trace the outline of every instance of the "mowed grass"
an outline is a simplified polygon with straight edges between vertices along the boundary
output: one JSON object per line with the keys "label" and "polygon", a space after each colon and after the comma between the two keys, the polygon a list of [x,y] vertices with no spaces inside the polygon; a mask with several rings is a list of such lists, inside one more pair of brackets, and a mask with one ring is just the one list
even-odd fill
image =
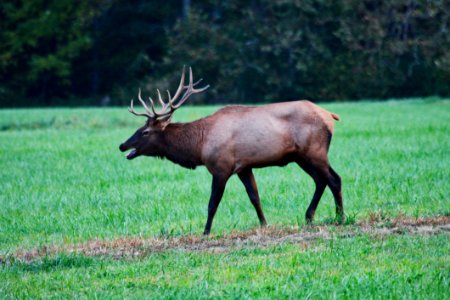
{"label": "mowed grass", "polygon": [[[145,121],[128,113],[125,108],[98,108],[93,109],[50,109],[0,110],[0,255],[7,255],[19,249],[28,249],[45,245],[77,243],[97,238],[110,239],[126,236],[144,236],[201,234],[205,222],[211,177],[202,166],[193,172],[166,161],[142,157],[128,162],[117,147]],[[377,239],[363,236],[351,239],[315,242],[302,248],[297,245],[286,245],[269,249],[238,250],[223,254],[205,253],[167,252],[132,261],[116,261],[78,256],[61,255],[30,264],[14,263],[1,266],[0,295],[24,297],[85,295],[90,296],[190,296],[194,298],[214,296],[247,297],[267,296],[328,298],[333,297],[415,297],[448,298],[449,260],[449,235],[431,236],[406,236]],[[364,219],[374,212],[389,216],[402,214],[415,217],[449,214],[450,162],[450,102],[445,100],[416,100],[407,101],[367,102],[321,105],[340,115],[330,149],[330,160],[333,167],[342,177],[345,211],[350,221]],[[305,225],[304,214],[314,191],[313,181],[294,164],[285,167],[255,170],[264,212],[269,223],[290,226]],[[258,226],[257,217],[239,180],[235,177],[230,180],[213,224],[212,233],[220,236],[234,230],[245,230]],[[334,204],[331,193],[327,190],[316,211],[316,223],[327,223],[334,218]],[[219,107],[185,107],[176,112],[175,121],[190,121],[211,113]]]}

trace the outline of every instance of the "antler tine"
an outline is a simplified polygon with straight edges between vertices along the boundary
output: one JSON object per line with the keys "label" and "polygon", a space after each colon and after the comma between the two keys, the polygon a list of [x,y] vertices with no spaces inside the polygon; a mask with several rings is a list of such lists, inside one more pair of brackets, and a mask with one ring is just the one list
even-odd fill
{"label": "antler tine", "polygon": [[172,106],[173,102],[178,98],[185,87],[184,85],[185,77],[185,66],[183,66],[182,74],[178,88],[173,98],[169,101],[168,105],[171,106]]}
{"label": "antler tine", "polygon": [[[193,88],[197,85],[203,80],[201,79],[194,83],[193,78],[193,74],[192,69],[193,68],[189,67],[189,83],[185,87],[185,78],[186,68],[187,67],[183,66],[182,74],[178,88],[173,98],[167,89],[168,101],[166,104],[163,100],[159,90],[157,88],[158,100],[162,107],[159,112],[156,111],[155,104],[151,96],[149,99],[151,106],[151,111],[141,96],[141,90],[139,88],[138,99],[141,103],[145,109],[146,113],[137,113],[134,109],[133,104],[133,100],[131,100],[131,106],[129,109],[130,112],[138,116],[145,116],[148,118],[157,119],[161,117],[171,117],[172,113],[178,108],[193,94],[201,92],[209,88],[209,85],[198,89]],[[179,101],[177,101],[183,91],[185,92]],[[179,102],[176,105],[175,102]]]}
{"label": "antler tine", "polygon": [[143,99],[142,100],[141,93],[141,89],[139,89],[138,95],[138,99],[145,109],[148,114],[151,115],[152,113],[151,114],[150,110]]}
{"label": "antler tine", "polygon": [[205,87],[198,89],[194,89],[193,87],[195,86],[203,80],[203,78],[199,79],[197,82],[193,83],[192,84],[193,80],[192,69],[190,66],[190,87],[192,92],[197,93],[201,92],[209,88],[209,85],[206,85]]}
{"label": "antler tine", "polygon": [[199,89],[195,89],[195,93],[197,93],[202,92],[210,87],[210,85],[208,85],[204,86],[204,87]]}
{"label": "antler tine", "polygon": [[152,116],[146,113],[138,113],[134,110],[133,103],[133,98],[131,101],[130,107],[128,109],[129,112],[137,116],[144,116],[148,118],[151,118]]}
{"label": "antler tine", "polygon": [[163,106],[163,111],[158,113],[155,108],[155,106],[153,101],[150,96],[149,99],[151,106],[151,111],[142,98],[141,93],[141,89],[139,89],[138,95],[138,99],[144,108],[146,112],[144,113],[137,113],[134,109],[134,102],[132,98],[131,102],[131,106],[128,110],[132,113],[137,116],[145,116],[152,119],[157,118],[165,114],[164,110],[168,109],[167,108],[166,106]]}
{"label": "antler tine", "polygon": [[165,106],[166,108],[166,105],[162,99],[161,94],[158,88],[157,90],[158,98],[159,102],[164,110]]}
{"label": "antler tine", "polygon": [[193,85],[193,76],[192,67],[189,67],[189,87],[192,87]]}
{"label": "antler tine", "polygon": [[[180,107],[192,94],[201,92],[209,88],[209,85],[199,89],[194,89],[193,76],[192,69],[190,66],[189,71],[189,77],[190,75],[189,81],[189,85],[185,88],[187,89],[185,93],[182,97],[180,101],[176,105],[172,105],[173,101],[171,104],[172,111]],[[202,79],[201,79],[195,83],[195,84],[199,83]]]}
{"label": "antler tine", "polygon": [[194,83],[193,84],[194,87],[200,83],[203,79],[202,77],[201,79],[200,79]]}
{"label": "antler tine", "polygon": [[158,115],[155,108],[155,105],[151,97],[149,97],[149,99],[151,106],[152,111],[154,115],[155,116],[157,116]]}
{"label": "antler tine", "polygon": [[162,99],[159,89],[157,89],[158,96],[158,100],[160,103],[162,107],[162,108],[158,113],[156,110],[154,102],[150,96],[149,98],[150,102],[153,113],[156,118],[166,115],[167,114],[171,112],[167,111],[168,104],[165,104]]}

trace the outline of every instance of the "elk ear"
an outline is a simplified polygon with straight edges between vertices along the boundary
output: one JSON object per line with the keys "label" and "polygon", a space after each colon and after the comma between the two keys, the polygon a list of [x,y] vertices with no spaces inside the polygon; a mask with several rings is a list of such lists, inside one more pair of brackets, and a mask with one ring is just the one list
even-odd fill
{"label": "elk ear", "polygon": [[169,116],[165,116],[156,120],[152,123],[152,126],[159,128],[159,129],[163,130],[170,124],[171,120],[171,115],[167,115]]}

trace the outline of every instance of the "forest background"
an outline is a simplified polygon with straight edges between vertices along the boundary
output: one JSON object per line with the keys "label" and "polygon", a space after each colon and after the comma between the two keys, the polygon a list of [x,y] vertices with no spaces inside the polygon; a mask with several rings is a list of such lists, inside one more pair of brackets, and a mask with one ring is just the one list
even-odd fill
{"label": "forest background", "polygon": [[340,1],[310,0],[212,1],[168,0],[164,1],[72,0],[0,1],[0,107],[126,105],[141,87],[145,95],[153,96],[156,88],[175,88],[183,65],[192,66],[197,78],[202,77],[212,88],[191,102],[200,104],[225,103],[259,103],[301,99],[328,101],[436,96],[448,97],[450,93],[450,40],[448,32],[450,1],[389,0],[383,1],[344,0]]}

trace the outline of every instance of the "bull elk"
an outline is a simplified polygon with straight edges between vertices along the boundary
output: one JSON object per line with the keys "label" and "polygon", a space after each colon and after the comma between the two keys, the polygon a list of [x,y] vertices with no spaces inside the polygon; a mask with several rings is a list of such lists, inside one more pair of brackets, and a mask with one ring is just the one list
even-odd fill
{"label": "bull elk", "polygon": [[130,150],[126,157],[130,160],[142,155],[164,158],[189,169],[204,165],[212,175],[212,188],[208,208],[208,217],[203,234],[210,234],[213,219],[224,192],[227,181],[235,173],[244,185],[249,198],[256,211],[261,226],[266,226],[266,220],[261,207],[260,199],[252,169],[270,166],[284,166],[292,162],[296,163],[315,181],[315,191],[306,213],[306,219],[308,223],[312,221],[318,204],[326,186],[330,188],[334,197],[337,219],[342,222],[345,218],[342,199],[340,176],[329,166],[328,151],[334,128],[334,120],[339,120],[339,116],[305,100],[271,104],[259,106],[245,106],[237,105],[227,106],[207,117],[188,123],[171,123],[172,114],[192,95],[206,90],[209,86],[196,88],[200,81],[193,82],[192,68],[189,68],[189,82],[185,86],[185,68],[177,90],[173,97],[168,90],[168,102],[163,101],[160,91],[157,90],[158,99],[162,109],[156,110],[154,101],[150,98],[150,107],[143,101],[139,90],[138,100],[146,111],[141,113],[135,112],[132,99],[129,111],[136,116],[143,116],[147,118],[145,125],[137,130],[131,137],[119,146],[122,152]]}

